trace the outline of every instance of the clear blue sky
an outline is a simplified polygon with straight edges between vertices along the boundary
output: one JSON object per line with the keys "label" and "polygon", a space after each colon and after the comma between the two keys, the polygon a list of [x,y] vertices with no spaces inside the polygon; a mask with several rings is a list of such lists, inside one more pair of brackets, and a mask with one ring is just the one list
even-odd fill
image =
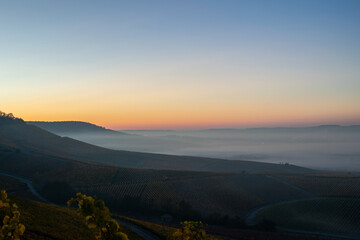
{"label": "clear blue sky", "polygon": [[167,128],[229,126],[301,125],[323,123],[355,124],[360,121],[360,1],[339,0],[309,1],[226,1],[46,1],[0,1],[0,110],[14,113],[28,120],[84,120],[119,128]]}

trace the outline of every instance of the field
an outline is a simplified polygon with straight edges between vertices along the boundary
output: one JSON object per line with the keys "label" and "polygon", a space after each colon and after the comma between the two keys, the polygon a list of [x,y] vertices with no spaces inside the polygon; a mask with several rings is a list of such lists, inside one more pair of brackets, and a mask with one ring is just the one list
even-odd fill
{"label": "field", "polygon": [[[206,215],[217,213],[224,215],[243,216],[250,209],[258,205],[279,201],[305,197],[301,192],[279,181],[273,179],[263,174],[245,174],[163,170],[154,170],[122,168],[104,165],[94,164],[38,154],[31,154],[15,151],[0,152],[0,169],[5,171],[32,178],[39,190],[48,183],[57,182],[62,182],[67,184],[75,190],[91,195],[95,195],[106,200],[110,208],[117,211],[146,209],[158,215],[165,213],[177,214],[187,208],[187,215]],[[182,200],[188,205],[180,207]],[[265,189],[272,189],[270,192]]]}
{"label": "field", "polygon": [[[50,183],[61,182],[66,184],[75,191],[80,191],[89,195],[96,195],[106,201],[111,210],[118,212],[125,212],[129,214],[144,213],[159,217],[166,212],[181,219],[192,217],[196,219],[214,214],[243,217],[251,209],[261,205],[280,201],[307,198],[308,194],[289,184],[281,177],[276,177],[265,174],[197,172],[123,168],[106,165],[95,164],[38,154],[31,154],[16,151],[0,152],[0,169],[31,178],[41,192],[43,186]],[[43,191],[44,197],[48,194]]]}
{"label": "field", "polygon": [[[78,186],[76,189],[87,194],[96,195],[106,200],[115,211],[121,211],[131,208],[131,205],[135,209],[140,206],[158,213],[168,213],[180,215],[185,212],[180,203],[184,201],[196,212],[204,216],[217,213],[217,214],[233,216],[244,216],[248,210],[257,206],[273,202],[307,197],[303,193],[289,186],[264,175],[244,174],[210,174],[206,175],[202,173],[197,176],[194,172],[191,178],[187,177],[153,181],[141,181],[142,177],[136,178],[130,174],[128,179],[124,179],[109,185],[95,186]],[[272,191],[265,191],[270,188]]]}
{"label": "field", "polygon": [[360,220],[360,198],[319,198],[317,199],[297,200],[271,206],[260,211],[256,217],[256,221],[260,221],[265,219],[275,222],[277,226],[290,229],[294,229],[313,232],[322,232],[332,234],[341,234],[360,237],[360,230],[359,226]]}
{"label": "field", "polygon": [[314,194],[318,196],[335,197],[360,197],[360,174],[328,174],[312,174],[277,175],[279,177],[296,186]]}

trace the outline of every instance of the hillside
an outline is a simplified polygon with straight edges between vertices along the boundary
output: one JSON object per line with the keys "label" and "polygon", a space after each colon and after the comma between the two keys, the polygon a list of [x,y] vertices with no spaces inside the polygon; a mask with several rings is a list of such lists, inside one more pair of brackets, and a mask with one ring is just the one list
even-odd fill
{"label": "hillside", "polygon": [[[280,181],[273,179],[261,174],[237,174],[223,173],[141,169],[123,168],[106,165],[94,164],[41,154],[27,153],[10,148],[6,151],[0,151],[0,170],[30,179],[47,199],[62,204],[73,194],[78,191],[91,195],[96,195],[105,200],[111,209],[117,211],[125,211],[129,214],[136,214],[160,216],[166,212],[180,216],[200,215],[205,216],[216,213],[223,215],[243,216],[252,208],[266,203],[307,197],[307,195]],[[274,189],[269,193],[263,190]],[[185,201],[185,205],[180,202]],[[237,204],[232,204],[234,200]]]}
{"label": "hillside", "polygon": [[[21,213],[20,221],[25,224],[26,228],[24,239],[33,240],[57,239],[60,240],[73,239],[86,240],[92,238],[92,232],[83,224],[82,219],[76,215],[74,210],[67,209],[49,205],[34,201],[12,196],[9,198],[18,205]],[[1,220],[2,218],[2,212],[0,211]]]}
{"label": "hillside", "polygon": [[26,123],[31,124],[29,125],[34,125],[47,131],[54,133],[58,135],[65,135],[69,133],[78,134],[87,133],[113,135],[122,135],[120,134],[129,135],[127,134],[122,132],[116,131],[109,129],[93,124],[87,122],[75,121],[59,121],[55,122],[35,121],[27,121]]}
{"label": "hillside", "polygon": [[0,123],[0,146],[11,146],[25,152],[50,155],[56,157],[109,164],[116,166],[149,169],[164,169],[175,170],[198,171],[229,172],[277,172],[281,173],[288,172],[308,172],[312,170],[292,165],[285,165],[246,161],[233,161],[209,158],[155,154],[136,152],[111,150],[82,142],[69,138],[59,136],[32,125],[17,121],[10,123]]}
{"label": "hillside", "polygon": [[[94,235],[91,229],[87,228],[82,219],[76,213],[74,209],[70,209],[65,207],[61,207],[47,204],[36,201],[18,197],[11,194],[9,197],[12,201],[18,205],[21,214],[20,217],[20,222],[24,224],[26,227],[25,233],[22,239],[29,240],[69,240],[67,239],[85,240],[94,239]],[[143,240],[143,239],[125,226],[120,226],[120,231],[126,233],[131,240]],[[3,214],[0,209],[0,218],[3,219]]]}

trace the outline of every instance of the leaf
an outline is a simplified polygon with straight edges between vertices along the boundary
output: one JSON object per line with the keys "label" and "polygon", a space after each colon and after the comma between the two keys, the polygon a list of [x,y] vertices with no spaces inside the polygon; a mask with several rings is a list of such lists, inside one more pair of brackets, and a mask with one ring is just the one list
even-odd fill
{"label": "leaf", "polygon": [[7,194],[5,190],[2,190],[1,192],[1,196],[2,200],[6,200],[7,198]]}
{"label": "leaf", "polygon": [[23,224],[19,224],[20,228],[19,226],[19,234],[22,235],[23,235],[26,229],[24,225]]}
{"label": "leaf", "polygon": [[8,223],[10,219],[10,217],[9,216],[5,216],[3,220],[3,224],[5,225],[8,224]]}
{"label": "leaf", "polygon": [[93,229],[97,227],[98,226],[94,223],[89,223],[88,226],[89,229]]}

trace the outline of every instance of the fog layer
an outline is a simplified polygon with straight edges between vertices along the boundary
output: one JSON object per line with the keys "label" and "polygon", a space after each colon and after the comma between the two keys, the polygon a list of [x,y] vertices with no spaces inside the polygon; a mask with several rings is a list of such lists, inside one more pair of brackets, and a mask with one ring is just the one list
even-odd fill
{"label": "fog layer", "polygon": [[174,131],[170,130],[160,131],[153,130],[149,131],[144,130],[124,131],[130,135],[112,135],[104,133],[56,133],[65,136],[66,136],[97,145],[112,149],[181,155],[203,156],[233,160],[245,160],[278,163],[288,163],[311,168],[333,170],[360,171],[360,130],[359,126],[346,127],[332,126],[322,126],[310,128],[286,128],[264,129],[246,129],[248,130],[230,129],[198,130],[194,131]]}

